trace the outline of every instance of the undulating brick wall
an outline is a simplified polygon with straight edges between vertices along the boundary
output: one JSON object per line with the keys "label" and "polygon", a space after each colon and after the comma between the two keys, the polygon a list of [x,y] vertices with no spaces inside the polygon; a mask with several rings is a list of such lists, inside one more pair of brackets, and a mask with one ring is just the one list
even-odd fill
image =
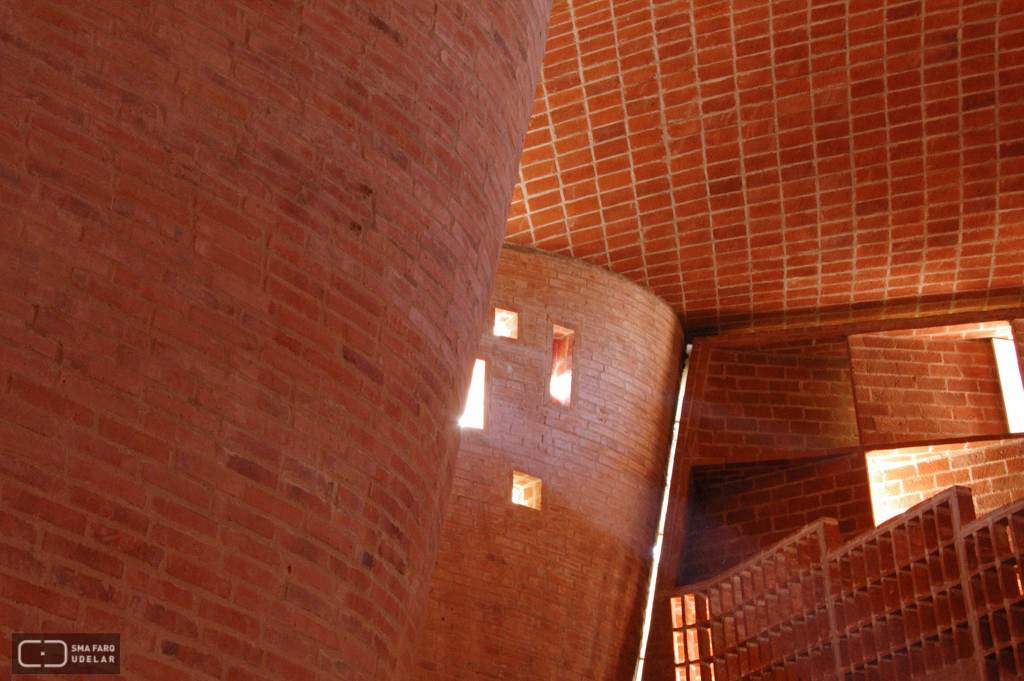
{"label": "undulating brick wall", "polygon": [[[487,362],[485,428],[464,431],[423,631],[416,650],[419,681],[488,678],[522,681],[541,679],[626,681],[632,677],[640,642],[642,617],[663,487],[681,353],[682,331],[669,306],[617,275],[556,256],[506,245],[502,252],[492,305],[519,312],[519,338],[515,340],[484,334],[479,356]],[[574,330],[572,396],[569,408],[551,401],[549,394],[553,323]],[[541,478],[541,508],[537,510],[511,504],[513,470]]]}
{"label": "undulating brick wall", "polygon": [[889,335],[856,335],[849,338],[856,406],[862,441],[867,446],[981,435],[994,435],[1008,432],[998,373],[990,339],[899,337]]}
{"label": "undulating brick wall", "polygon": [[479,340],[543,50],[550,0],[402,0],[67,2],[0,1],[0,641],[0,658],[8,658],[12,631],[100,631],[121,633],[124,679],[408,679],[458,444],[457,417]]}
{"label": "undulating brick wall", "polygon": [[760,461],[794,457],[820,450],[857,446],[858,442],[847,350],[843,342],[775,349],[747,348],[710,348],[694,368],[698,382],[688,398],[695,401],[689,423],[694,439],[692,454],[694,463]]}
{"label": "undulating brick wall", "polygon": [[873,527],[871,490],[864,457],[859,451],[843,455],[755,464],[727,464],[693,467],[691,475],[685,554],[687,558],[678,577],[678,584],[695,583],[719,574],[822,517],[836,518],[841,538],[847,540]]}
{"label": "undulating brick wall", "polygon": [[890,450],[869,451],[866,456],[871,483],[871,492],[876,522],[881,522],[897,514],[953,485],[959,485],[971,489],[976,511],[980,515],[1024,497],[1024,439],[947,444]]}

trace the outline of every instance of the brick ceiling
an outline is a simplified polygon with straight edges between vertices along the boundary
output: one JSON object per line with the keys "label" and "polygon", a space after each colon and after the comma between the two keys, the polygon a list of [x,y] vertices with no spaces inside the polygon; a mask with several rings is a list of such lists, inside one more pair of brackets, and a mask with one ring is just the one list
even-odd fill
{"label": "brick ceiling", "polygon": [[735,0],[731,2],[668,0],[556,0],[542,75],[507,228],[506,240],[579,258],[618,272],[660,295],[678,310],[688,331],[706,332],[835,321],[869,315],[903,315],[1021,304],[1024,265],[1024,0],[842,0]]}

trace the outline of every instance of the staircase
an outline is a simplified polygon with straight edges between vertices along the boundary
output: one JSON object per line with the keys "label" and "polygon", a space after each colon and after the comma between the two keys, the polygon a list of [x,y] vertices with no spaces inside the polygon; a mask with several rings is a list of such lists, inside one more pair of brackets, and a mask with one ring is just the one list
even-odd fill
{"label": "staircase", "polygon": [[1024,499],[976,519],[970,489],[953,486],[841,547],[836,520],[822,519],[714,579],[680,588],[669,594],[676,681],[911,681],[999,681],[1024,678]]}

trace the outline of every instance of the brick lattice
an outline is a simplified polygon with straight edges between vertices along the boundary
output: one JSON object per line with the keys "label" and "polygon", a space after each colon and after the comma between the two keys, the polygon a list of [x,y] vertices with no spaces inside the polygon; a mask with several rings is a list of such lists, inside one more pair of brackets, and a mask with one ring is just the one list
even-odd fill
{"label": "brick lattice", "polygon": [[[846,462],[861,475],[859,507],[835,508],[846,533],[872,518],[864,463],[883,471],[870,479],[897,513],[953,484],[967,485],[976,493],[979,513],[1024,497],[1020,474],[1023,458],[1018,439],[1008,436],[990,338],[1014,337],[1021,348],[1020,307],[977,313],[959,313],[926,318],[868,319],[829,326],[763,331],[695,339],[689,361],[689,374],[657,589],[658,594],[749,556],[779,536],[780,527],[808,512],[808,521],[838,493],[831,472],[809,473],[824,454]],[[656,604],[644,669],[654,678],[672,673],[667,609]],[[897,442],[917,447],[886,452]],[[787,481],[785,476],[807,473],[806,479]],[[941,414],[926,410],[941,406]]]}

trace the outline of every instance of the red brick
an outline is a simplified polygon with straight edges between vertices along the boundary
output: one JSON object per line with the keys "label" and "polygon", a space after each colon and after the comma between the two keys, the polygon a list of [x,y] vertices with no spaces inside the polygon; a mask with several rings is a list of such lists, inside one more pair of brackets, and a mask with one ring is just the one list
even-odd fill
{"label": "red brick", "polygon": [[[450,508],[446,518],[421,640],[416,678],[423,681],[474,676],[563,677],[568,669],[591,669],[595,678],[621,675],[621,659],[630,659],[643,611],[642,581],[649,571],[670,427],[668,420],[682,339],[678,323],[667,305],[625,281],[589,266],[505,245],[491,305],[519,312],[519,339],[496,338],[486,328],[478,355],[487,361],[488,397],[484,431],[463,429]],[[319,521],[307,523],[308,532],[327,545],[346,548],[353,556],[334,573],[356,575],[368,584],[377,571],[403,569],[397,558],[378,551],[360,552],[344,529]],[[546,388],[550,378],[552,323],[575,329],[572,397],[568,409],[550,400]],[[512,470],[541,478],[541,510],[511,505]],[[377,596],[361,588],[345,597],[347,611],[368,612]],[[352,637],[371,643],[371,632],[352,627]],[[478,655],[480,645],[509,655]],[[319,601],[303,606],[329,615]],[[611,618],[602,615],[608,607],[620,614]],[[537,637],[539,621],[548,634]]]}
{"label": "red brick", "polygon": [[[930,440],[940,433],[942,437],[971,436],[1002,433],[1007,429],[1001,409],[1002,400],[991,344],[989,340],[939,337],[929,338],[916,333],[914,338],[890,335],[884,337],[886,347],[872,347],[871,336],[855,336],[850,338],[850,353],[856,369],[853,374],[861,434],[864,444],[877,445]],[[989,411],[960,407],[936,409],[928,406],[934,403],[988,407]],[[972,380],[961,380],[956,376],[969,376]]]}
{"label": "red brick", "polygon": [[[679,312],[687,331],[717,332],[859,319],[867,306],[877,315],[897,315],[898,299],[911,314],[923,311],[916,301],[934,301],[938,311],[989,306],[987,289],[1005,288],[1007,306],[1022,301],[1017,279],[1002,280],[991,267],[995,253],[986,238],[978,267],[967,250],[936,258],[936,239],[900,240],[894,228],[907,224],[956,232],[975,213],[995,222],[997,206],[989,186],[968,189],[982,192],[981,201],[945,200],[963,173],[1017,178],[1024,168],[997,167],[996,136],[978,137],[994,121],[1018,116],[993,89],[995,37],[1009,41],[1021,11],[1004,9],[983,40],[966,41],[964,69],[938,66],[958,55],[934,44],[945,39],[929,22],[953,22],[942,8],[925,7],[921,15],[885,24],[886,15],[904,12],[904,5],[884,13],[826,8],[782,14],[765,1],[707,18],[671,3],[639,10],[606,2],[557,5],[554,22],[535,110],[545,113],[565,98],[563,83],[579,61],[583,69],[571,78],[589,95],[588,107],[562,106],[556,126],[544,114],[532,117],[523,166],[543,152],[544,183],[525,173],[515,192],[517,201],[506,222],[506,240],[597,262],[662,295]],[[572,199],[550,189],[573,184],[573,174],[582,170],[598,180],[598,198],[606,207],[620,200],[613,177],[620,170],[601,165],[607,123],[636,120],[639,111],[650,112],[661,137],[652,148],[666,160],[666,168],[692,168],[690,173],[662,171],[673,182],[649,185],[674,225],[672,242],[659,242],[658,230],[632,228],[631,235],[643,248],[628,252],[616,250],[609,240],[589,241],[588,230],[610,231],[615,220],[603,213],[596,224],[577,221],[571,210]],[[705,242],[704,224],[738,224],[729,213],[739,207],[747,219],[759,206],[765,191],[787,202],[786,218],[769,227],[777,242],[810,251],[814,263],[787,262],[764,268],[752,230],[727,241],[717,238],[700,268],[688,254],[686,243]],[[800,221],[811,215],[821,230],[831,214],[852,217],[840,227],[848,245],[823,239],[805,242]],[[852,237],[871,233],[887,241],[884,258],[876,261],[884,277],[868,274],[872,261],[849,250]],[[644,73],[658,73],[658,92],[633,84],[630,51],[643,56]],[[739,139],[763,121],[759,134],[770,153],[755,154],[720,141]],[[622,26],[615,32],[592,36],[584,24],[595,7]],[[690,201],[727,188],[720,167],[745,168],[745,182],[707,201]],[[657,283],[651,273],[668,258],[676,275]],[[622,155],[636,168],[648,150],[637,144]],[[677,25],[670,30],[657,29],[660,11],[671,11]],[[642,213],[640,197],[626,197],[622,209]],[[1003,245],[1008,257],[1020,259],[1021,242]],[[696,145],[683,143],[680,122],[686,121]],[[560,26],[584,26],[576,36],[558,33]],[[946,130],[953,154],[934,141]],[[963,108],[958,103],[958,74],[965,94]],[[963,143],[972,149],[966,157],[955,152]],[[591,144],[576,148],[588,131]],[[929,195],[927,220],[921,211]],[[778,293],[765,296],[765,284]]]}
{"label": "red brick", "polygon": [[9,509],[41,519],[51,524],[79,534],[84,532],[87,519],[84,515],[52,501],[30,494],[8,484],[3,490],[2,497]]}
{"label": "red brick", "polygon": [[[79,609],[79,601],[35,584],[2,574],[0,574],[0,596],[7,600],[33,608],[37,608],[43,611],[68,620],[74,620],[77,616]],[[24,576],[31,578],[30,573]]]}
{"label": "red brick", "polygon": [[106,574],[115,578],[119,578],[123,575],[124,567],[123,561],[111,555],[81,544],[66,539],[58,535],[48,533],[43,537],[42,550],[47,553],[78,563],[92,569]]}
{"label": "red brick", "polygon": [[229,580],[219,575],[213,570],[176,556],[170,555],[167,559],[165,568],[168,575],[176,578],[200,588],[211,592],[223,598],[228,598],[232,587]]}

